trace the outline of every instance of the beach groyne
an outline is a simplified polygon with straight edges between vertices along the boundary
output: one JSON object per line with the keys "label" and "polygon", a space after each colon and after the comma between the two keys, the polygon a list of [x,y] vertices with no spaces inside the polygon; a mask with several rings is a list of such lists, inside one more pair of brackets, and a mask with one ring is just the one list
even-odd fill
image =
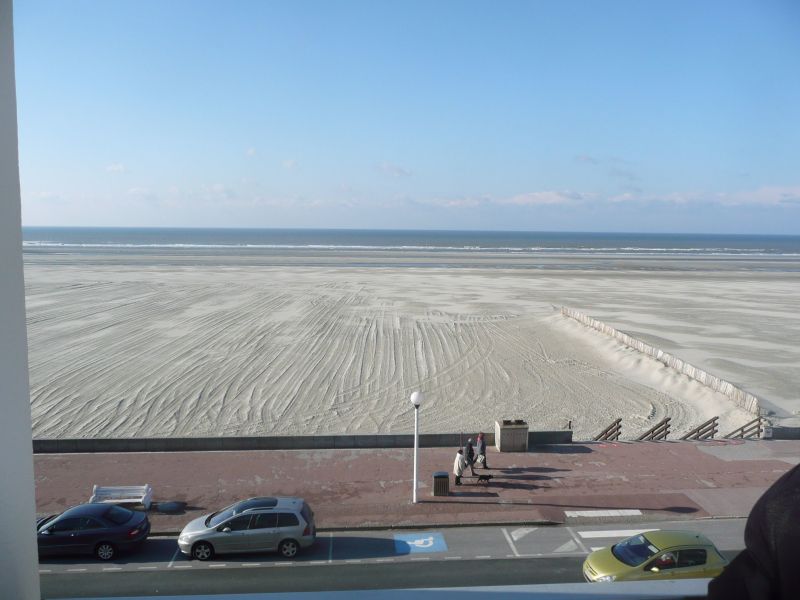
{"label": "beach groyne", "polygon": [[755,415],[760,415],[760,403],[757,397],[733,384],[691,364],[673,355],[639,340],[581,312],[561,306],[561,314],[612,337],[629,347],[658,360],[667,366],[708,387],[729,397],[737,406]]}
{"label": "beach groyne", "polygon": [[[232,451],[259,450],[363,449],[392,448],[413,448],[414,442],[413,434],[377,434],[373,435],[266,436],[238,437],[185,437],[163,438],[88,438],[66,439],[33,439],[33,450],[34,454],[61,453],[151,452]],[[420,434],[419,447],[461,447],[469,437],[475,437],[475,433],[444,433],[440,434]],[[567,444],[572,442],[572,430],[557,430],[553,431],[529,431],[528,436],[528,447],[547,444]],[[487,446],[494,446],[494,433],[486,432]]]}

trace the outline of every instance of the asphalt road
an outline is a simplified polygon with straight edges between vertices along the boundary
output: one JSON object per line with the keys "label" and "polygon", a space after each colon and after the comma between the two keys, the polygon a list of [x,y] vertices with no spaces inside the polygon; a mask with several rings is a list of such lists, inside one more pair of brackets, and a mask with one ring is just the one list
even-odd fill
{"label": "asphalt road", "polygon": [[140,552],[121,556],[112,563],[99,562],[90,557],[48,558],[40,562],[42,597],[50,599],[148,595],[307,591],[563,583],[582,581],[581,565],[587,553],[641,531],[656,529],[682,529],[704,532],[729,559],[743,547],[744,519],[590,525],[559,527],[473,527],[412,531],[333,532],[320,534],[316,545],[291,562],[274,555],[226,555],[207,562],[191,561],[179,553],[174,538],[150,538]]}

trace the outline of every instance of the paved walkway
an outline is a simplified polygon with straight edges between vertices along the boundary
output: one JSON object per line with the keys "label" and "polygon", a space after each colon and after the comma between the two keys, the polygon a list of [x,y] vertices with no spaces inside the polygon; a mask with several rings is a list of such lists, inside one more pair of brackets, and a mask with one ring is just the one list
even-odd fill
{"label": "paved walkway", "polygon": [[[779,476],[800,461],[800,441],[764,441],[720,440],[704,442],[593,442],[539,447],[528,453],[498,453],[490,448],[488,472],[495,476],[488,487],[467,476],[462,487],[451,486],[450,497],[432,497],[432,471],[451,471],[455,449],[421,448],[419,504],[411,504],[412,450],[332,450],[35,455],[37,513],[52,513],[88,500],[93,484],[110,485],[152,484],[154,491],[153,532],[176,532],[190,519],[218,509],[234,501],[256,495],[295,495],[304,497],[315,510],[318,528],[331,529],[494,523],[576,522],[602,518],[596,510],[627,511],[607,514],[607,520],[670,519],[747,516],[753,503]],[[576,516],[565,511],[580,511]]]}

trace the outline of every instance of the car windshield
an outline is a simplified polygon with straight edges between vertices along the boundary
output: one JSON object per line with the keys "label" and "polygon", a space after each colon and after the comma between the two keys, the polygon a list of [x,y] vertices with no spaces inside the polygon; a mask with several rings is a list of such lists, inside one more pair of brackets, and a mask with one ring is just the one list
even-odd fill
{"label": "car windshield", "polygon": [[659,549],[653,544],[643,535],[637,535],[615,545],[611,547],[612,552],[617,559],[630,566],[637,566],[643,563],[648,559],[658,553]]}
{"label": "car windshield", "polygon": [[51,515],[41,520],[37,525],[37,531],[40,531],[48,526],[53,520],[56,516],[57,515]]}
{"label": "car windshield", "polygon": [[104,517],[116,525],[121,525],[128,522],[133,516],[133,511],[120,506],[111,506],[108,511],[104,514]]}
{"label": "car windshield", "polygon": [[209,527],[215,527],[230,518],[236,514],[235,509],[237,505],[231,505],[209,516],[205,521],[205,525]]}

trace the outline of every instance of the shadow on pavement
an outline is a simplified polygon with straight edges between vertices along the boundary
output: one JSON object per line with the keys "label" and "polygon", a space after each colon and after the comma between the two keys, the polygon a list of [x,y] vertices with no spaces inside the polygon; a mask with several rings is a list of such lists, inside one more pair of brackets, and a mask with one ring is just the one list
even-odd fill
{"label": "shadow on pavement", "polygon": [[178,548],[176,541],[172,539],[147,538],[138,548],[120,551],[117,557],[109,561],[102,561],[98,559],[93,559],[90,554],[80,554],[40,557],[40,564],[61,564],[65,565],[82,564],[94,560],[97,564],[108,565],[119,565],[149,563],[160,561],[167,562],[171,560]]}
{"label": "shadow on pavement", "polygon": [[555,454],[578,454],[589,453],[594,452],[590,447],[578,444],[573,444],[569,445],[539,445],[529,446],[528,453]]}

